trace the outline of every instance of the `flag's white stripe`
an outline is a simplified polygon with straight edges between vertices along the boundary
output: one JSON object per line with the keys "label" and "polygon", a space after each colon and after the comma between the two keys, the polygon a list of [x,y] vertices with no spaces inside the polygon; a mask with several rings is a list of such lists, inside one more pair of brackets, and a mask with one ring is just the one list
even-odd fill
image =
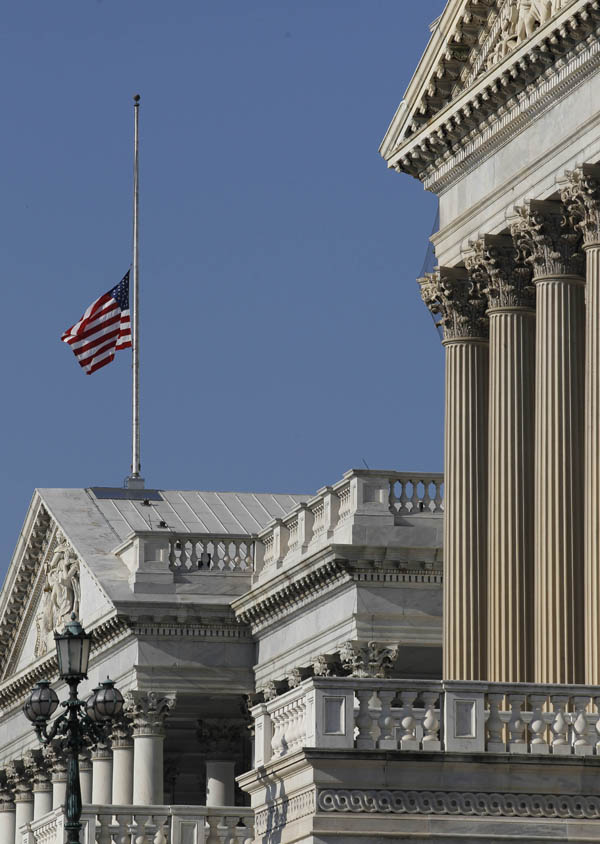
{"label": "flag's white stripe", "polygon": [[[80,326],[92,315],[98,304],[102,300],[106,294],[101,295],[94,303],[87,308],[83,315],[77,323],[69,329],[69,332],[74,332],[76,333]],[[111,296],[111,300],[108,300],[107,305],[109,301],[114,301]]]}
{"label": "flag's white stripe", "polygon": [[101,323],[93,334],[81,338],[69,344],[75,353],[77,353],[77,349],[93,344],[97,343],[98,339],[114,331],[118,330],[120,325],[119,321],[116,321],[108,325]]}

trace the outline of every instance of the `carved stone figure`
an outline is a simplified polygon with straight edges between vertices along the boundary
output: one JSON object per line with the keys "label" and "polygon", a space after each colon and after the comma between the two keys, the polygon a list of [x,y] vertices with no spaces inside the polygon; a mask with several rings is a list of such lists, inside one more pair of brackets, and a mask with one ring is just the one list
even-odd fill
{"label": "carved stone figure", "polygon": [[63,627],[65,623],[69,620],[72,613],[79,614],[80,600],[79,563],[78,558],[64,536],[60,535],[52,558],[46,568],[46,581],[40,610],[36,618],[37,636],[35,651],[37,657],[44,655],[47,651],[54,631]]}

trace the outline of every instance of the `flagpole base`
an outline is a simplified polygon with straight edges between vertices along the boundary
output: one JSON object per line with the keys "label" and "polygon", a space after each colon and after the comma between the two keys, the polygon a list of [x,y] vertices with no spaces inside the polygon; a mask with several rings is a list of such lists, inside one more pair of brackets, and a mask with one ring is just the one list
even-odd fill
{"label": "flagpole base", "polygon": [[126,478],[125,484],[126,488],[131,489],[145,489],[145,482],[144,478],[138,477],[130,476]]}

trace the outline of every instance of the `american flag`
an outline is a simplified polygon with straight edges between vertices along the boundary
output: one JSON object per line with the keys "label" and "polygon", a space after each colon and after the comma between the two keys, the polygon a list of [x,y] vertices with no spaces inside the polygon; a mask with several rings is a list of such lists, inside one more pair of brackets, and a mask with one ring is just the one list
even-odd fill
{"label": "american flag", "polygon": [[91,374],[112,361],[116,350],[128,348],[132,346],[129,301],[129,270],[116,286],[93,302],[87,309],[79,321],[63,333],[61,340],[70,345],[79,363],[87,374]]}

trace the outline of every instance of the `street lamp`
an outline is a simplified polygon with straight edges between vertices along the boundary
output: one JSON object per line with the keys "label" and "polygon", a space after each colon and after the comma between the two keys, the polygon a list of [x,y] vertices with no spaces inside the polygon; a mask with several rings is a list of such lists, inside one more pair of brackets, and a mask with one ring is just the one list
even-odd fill
{"label": "street lamp", "polygon": [[124,698],[109,678],[95,689],[85,702],[78,699],[77,690],[81,681],[86,679],[92,638],[81,626],[73,613],[71,619],[62,633],[55,633],[59,676],[69,685],[69,698],[61,704],[67,710],[55,719],[48,728],[48,720],[57,709],[59,702],[58,697],[47,681],[39,681],[33,689],[23,707],[24,714],[33,724],[39,740],[46,745],[59,737],[67,760],[66,819],[67,844],[79,844],[80,821],[82,806],[79,775],[79,754],[87,744],[86,739],[95,742],[106,740],[107,729],[111,721],[119,716],[123,708]]}

